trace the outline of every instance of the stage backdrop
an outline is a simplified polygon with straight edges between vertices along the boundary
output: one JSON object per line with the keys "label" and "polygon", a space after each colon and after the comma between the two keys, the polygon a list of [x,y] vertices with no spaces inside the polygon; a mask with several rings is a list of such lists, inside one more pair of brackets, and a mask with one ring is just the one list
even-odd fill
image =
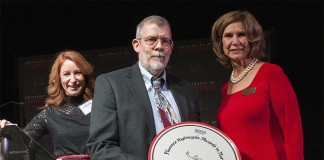
{"label": "stage backdrop", "polygon": [[[167,71],[177,76],[185,79],[189,81],[194,85],[200,93],[203,99],[204,105],[202,109],[202,121],[209,124],[215,125],[215,113],[220,100],[220,89],[222,84],[228,79],[230,70],[227,70],[216,61],[216,57],[212,50],[212,44],[210,40],[206,38],[207,39],[195,39],[175,42],[175,47],[171,56],[171,58],[167,68]],[[44,99],[46,96],[46,90],[50,68],[56,55],[42,55],[44,56],[25,57],[19,58],[20,78],[20,97],[22,102],[24,102],[24,115],[21,124],[24,125],[28,122],[41,110],[37,109],[44,104]],[[94,71],[95,77],[100,74],[112,71],[132,65],[137,61],[137,55],[134,51],[131,45],[126,47],[123,47],[85,51],[80,51],[94,67]]]}
{"label": "stage backdrop", "polygon": [[[202,39],[193,39],[175,42],[175,47],[168,65],[167,71],[179,77],[186,79],[194,85],[200,93],[203,100],[204,106],[201,110],[201,118],[204,123],[210,124],[216,126],[215,115],[220,102],[220,91],[222,84],[226,82],[229,78],[231,70],[229,69],[225,69],[216,59],[216,57],[212,49],[212,41],[208,38],[204,38]],[[46,95],[46,89],[48,82],[48,77],[55,55],[42,55],[44,56],[25,57],[19,58],[20,79],[19,84],[20,92],[20,100],[24,102],[23,113],[20,124],[22,129],[40,110],[39,109],[44,103],[44,99]],[[136,54],[131,46],[121,47],[105,49],[100,49],[81,52],[94,67],[94,71],[95,77],[100,74],[112,71],[132,65],[137,61],[137,52]],[[40,143],[46,147],[50,152],[52,148],[49,136],[48,136],[40,140]],[[268,55],[271,47],[268,47]]]}

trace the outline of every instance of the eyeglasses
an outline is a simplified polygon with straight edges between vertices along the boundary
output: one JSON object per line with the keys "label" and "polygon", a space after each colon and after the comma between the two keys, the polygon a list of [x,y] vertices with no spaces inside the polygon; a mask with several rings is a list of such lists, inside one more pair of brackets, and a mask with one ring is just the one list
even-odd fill
{"label": "eyeglasses", "polygon": [[155,46],[157,44],[158,40],[159,38],[162,45],[163,46],[167,47],[171,47],[173,45],[173,41],[169,38],[158,37],[152,36],[147,36],[149,37],[144,37],[137,39],[139,40],[143,39],[145,43],[149,46]]}

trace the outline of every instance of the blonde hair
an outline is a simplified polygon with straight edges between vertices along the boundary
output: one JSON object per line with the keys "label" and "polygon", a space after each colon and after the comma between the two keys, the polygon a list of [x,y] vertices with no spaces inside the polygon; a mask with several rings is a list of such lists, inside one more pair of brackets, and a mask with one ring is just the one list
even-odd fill
{"label": "blonde hair", "polygon": [[216,21],[212,27],[211,38],[211,39],[213,43],[213,50],[217,57],[217,59],[220,63],[226,67],[231,67],[231,63],[229,58],[224,54],[222,40],[223,33],[225,29],[228,25],[236,22],[240,22],[244,25],[248,39],[250,43],[251,47],[251,51],[248,56],[250,57],[248,58],[254,58],[261,59],[265,57],[265,46],[264,33],[262,28],[258,21],[255,18],[250,12],[246,11],[232,11],[223,15],[219,18]]}
{"label": "blonde hair", "polygon": [[70,60],[74,62],[78,67],[85,78],[85,86],[81,94],[82,94],[83,98],[85,101],[89,100],[93,98],[94,87],[93,68],[91,64],[78,52],[73,50],[67,50],[59,52],[55,55],[57,55],[55,60],[52,66],[51,71],[49,75],[48,87],[47,88],[48,98],[46,98],[44,108],[49,107],[47,106],[52,105],[56,107],[59,107],[66,97],[65,92],[61,84],[60,79],[60,71],[61,67],[65,60]]}

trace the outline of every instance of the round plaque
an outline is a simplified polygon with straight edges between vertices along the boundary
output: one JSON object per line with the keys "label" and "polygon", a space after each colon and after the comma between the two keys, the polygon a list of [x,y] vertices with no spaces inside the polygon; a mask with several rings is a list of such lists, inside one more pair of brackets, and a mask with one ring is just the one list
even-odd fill
{"label": "round plaque", "polygon": [[235,144],[220,130],[213,126],[198,122],[182,122],[165,129],[156,136],[151,144],[148,155],[148,160],[212,160],[241,160],[241,157]]}

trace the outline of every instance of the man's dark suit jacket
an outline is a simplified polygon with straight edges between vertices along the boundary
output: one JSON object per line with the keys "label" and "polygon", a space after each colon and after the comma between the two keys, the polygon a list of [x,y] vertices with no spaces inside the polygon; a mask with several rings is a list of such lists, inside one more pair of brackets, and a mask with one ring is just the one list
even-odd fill
{"label": "man's dark suit jacket", "polygon": [[[152,141],[156,135],[156,131],[151,104],[138,63],[130,67],[97,76],[95,87],[95,92],[92,107],[90,133],[87,145],[91,155],[91,159],[98,160],[106,160],[110,159],[119,160],[147,160],[149,147]],[[194,87],[191,83],[167,74],[167,83],[178,106],[182,122],[187,121],[200,121],[200,112],[201,102]]]}

